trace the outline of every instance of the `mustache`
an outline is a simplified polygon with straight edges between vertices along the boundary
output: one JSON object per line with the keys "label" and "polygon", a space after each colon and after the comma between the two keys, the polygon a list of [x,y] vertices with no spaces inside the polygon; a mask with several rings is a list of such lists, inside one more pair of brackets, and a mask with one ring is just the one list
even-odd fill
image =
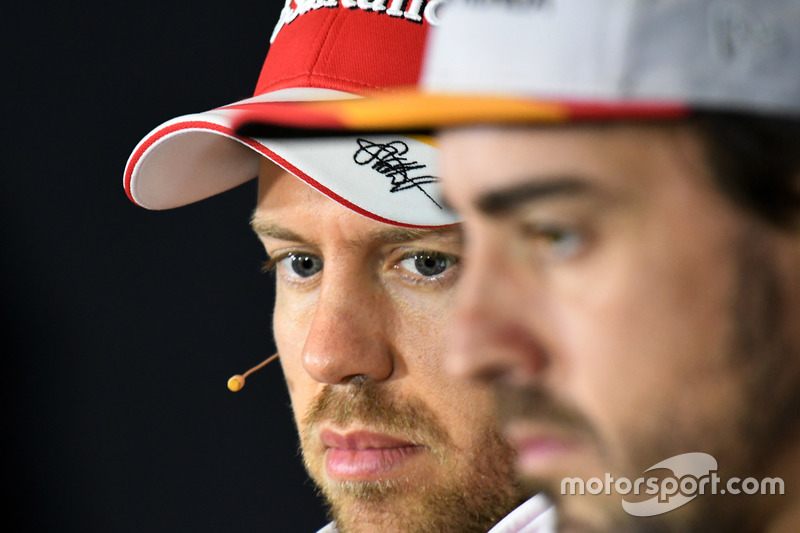
{"label": "mustache", "polygon": [[309,443],[322,424],[327,423],[340,427],[346,427],[356,424],[363,425],[371,429],[407,439],[417,444],[426,445],[434,451],[445,449],[453,445],[448,434],[429,407],[417,398],[398,398],[383,386],[368,378],[355,378],[346,385],[326,385],[314,400],[303,420],[305,441]]}
{"label": "mustache", "polygon": [[507,384],[503,384],[493,389],[498,417],[504,425],[517,421],[527,421],[552,424],[573,432],[594,435],[594,430],[586,417],[577,410],[555,399],[541,387],[535,386],[515,386]]}

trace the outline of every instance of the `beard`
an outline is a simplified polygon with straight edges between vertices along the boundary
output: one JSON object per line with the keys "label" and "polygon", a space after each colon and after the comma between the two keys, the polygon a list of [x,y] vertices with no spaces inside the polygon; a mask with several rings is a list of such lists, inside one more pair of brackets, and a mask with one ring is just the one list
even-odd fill
{"label": "beard", "polygon": [[[628,432],[623,463],[609,461],[609,473],[616,466],[616,479],[623,475],[633,479],[641,475],[635,468],[651,465],[675,455],[693,451],[706,451],[718,459],[723,483],[732,476],[762,478],[781,474],[776,468],[776,458],[793,457],[800,436],[800,347],[792,332],[796,326],[796,312],[787,301],[776,259],[760,233],[752,228],[745,228],[732,242],[731,253],[734,263],[734,287],[728,308],[730,328],[723,344],[726,368],[720,368],[739,386],[740,394],[728,412],[715,412],[712,419],[691,418],[692,412],[683,412],[683,417],[666,409],[656,423]],[[633,517],[622,512],[621,499],[615,501],[605,526],[571,522],[559,523],[559,530],[625,533],[745,533],[763,531],[768,519],[758,506],[764,504],[764,497],[708,494],[696,498],[679,511],[651,517]],[[500,421],[531,420],[547,422],[593,443],[602,457],[610,459],[611,451],[580,410],[557,398],[542,386],[514,387],[504,384],[494,389]],[[595,496],[563,496],[559,479],[522,479],[526,493],[543,492],[560,508],[566,498],[599,498]]]}
{"label": "beard", "polygon": [[[480,435],[471,449],[461,449],[453,443],[443,426],[427,406],[418,399],[392,397],[386,389],[373,380],[358,377],[345,386],[326,386],[314,401],[303,421],[301,436],[301,450],[305,466],[327,504],[330,516],[341,533],[378,530],[408,533],[423,532],[484,533],[524,500],[514,477],[514,452],[503,438],[495,421],[489,416],[484,427],[475,429]],[[394,478],[387,480],[365,481],[335,481],[326,476],[324,463],[325,451],[318,434],[320,425],[325,422],[342,427],[357,423],[376,431],[402,437],[408,441],[424,445],[434,460],[435,473],[422,479]]]}

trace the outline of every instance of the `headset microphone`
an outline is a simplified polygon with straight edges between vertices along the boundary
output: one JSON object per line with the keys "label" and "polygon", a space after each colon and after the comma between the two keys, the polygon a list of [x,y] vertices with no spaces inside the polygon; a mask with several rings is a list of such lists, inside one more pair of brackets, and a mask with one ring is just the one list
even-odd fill
{"label": "headset microphone", "polygon": [[239,375],[235,375],[230,378],[227,383],[229,390],[235,392],[240,390],[244,386],[246,377],[252,373],[262,368],[277,358],[280,354],[275,353],[260,364],[250,369],[243,374]]}

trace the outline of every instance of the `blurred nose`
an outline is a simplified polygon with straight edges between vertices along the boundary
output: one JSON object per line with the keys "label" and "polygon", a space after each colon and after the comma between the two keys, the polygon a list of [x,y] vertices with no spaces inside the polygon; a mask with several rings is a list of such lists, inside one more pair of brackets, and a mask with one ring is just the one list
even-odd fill
{"label": "blurred nose", "polygon": [[474,239],[470,238],[465,263],[459,283],[454,320],[446,363],[448,372],[457,377],[487,382],[500,381],[527,383],[538,376],[547,364],[545,353],[528,318],[535,302],[536,282],[532,272],[526,273],[503,248],[502,238]]}
{"label": "blurred nose", "polygon": [[383,321],[389,307],[384,295],[363,276],[347,276],[331,277],[323,282],[302,355],[303,366],[308,374],[318,382],[330,384],[344,384],[356,377],[368,377],[378,381],[390,378],[394,368],[393,354],[387,334],[390,329]]}

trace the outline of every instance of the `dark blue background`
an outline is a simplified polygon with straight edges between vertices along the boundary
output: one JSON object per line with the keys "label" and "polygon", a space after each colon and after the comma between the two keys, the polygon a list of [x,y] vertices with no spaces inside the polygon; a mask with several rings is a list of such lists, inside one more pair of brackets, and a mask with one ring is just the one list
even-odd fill
{"label": "dark blue background", "polygon": [[3,111],[0,207],[2,242],[3,384],[5,461],[3,530],[113,532],[316,531],[326,520],[297,456],[297,438],[280,369],[276,364],[249,378],[246,388],[235,395],[226,389],[226,378],[255,364],[274,351],[271,331],[272,279],[259,271],[265,256],[247,223],[255,201],[254,182],[192,206],[164,212],[149,212],[130,204],[122,189],[123,166],[136,143],[151,129],[171,117],[212,108],[251,95],[282,1],[179,2],[168,0],[147,5],[119,2],[13,3],[3,9]]}

